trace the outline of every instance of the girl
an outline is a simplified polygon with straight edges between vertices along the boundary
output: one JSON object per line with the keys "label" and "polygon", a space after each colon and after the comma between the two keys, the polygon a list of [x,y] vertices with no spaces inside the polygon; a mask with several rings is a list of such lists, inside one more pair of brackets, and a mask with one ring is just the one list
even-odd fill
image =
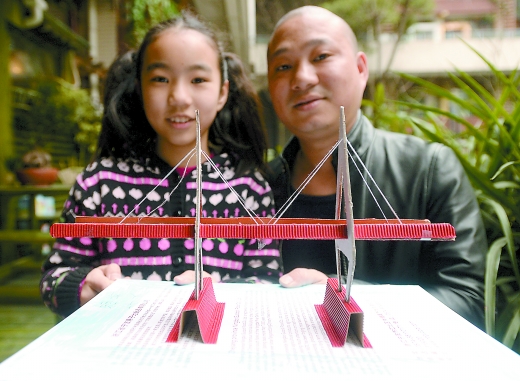
{"label": "girl", "polygon": [[[79,175],[64,208],[61,221],[72,222],[77,215],[100,216],[194,216],[196,176],[194,169],[195,159],[187,154],[195,147],[196,133],[195,109],[200,111],[201,146],[210,156],[226,180],[245,201],[247,206],[259,216],[272,216],[274,207],[271,189],[262,176],[266,146],[258,110],[256,94],[237,56],[224,52],[214,33],[195,16],[185,13],[177,18],[161,23],[149,31],[136,54],[128,53],[112,65],[107,78],[103,124],[95,160]],[[175,281],[181,284],[194,282],[194,239],[61,239],[56,240],[53,250],[44,265],[40,288],[45,303],[56,313],[67,316],[117,279],[123,277],[138,279]],[[204,270],[216,281],[244,281],[277,282],[282,271],[276,242],[268,241],[266,246],[260,249],[254,240],[206,239],[202,242]],[[203,214],[213,217],[232,217],[249,215],[207,160],[202,166]],[[162,180],[177,165],[176,171]]]}

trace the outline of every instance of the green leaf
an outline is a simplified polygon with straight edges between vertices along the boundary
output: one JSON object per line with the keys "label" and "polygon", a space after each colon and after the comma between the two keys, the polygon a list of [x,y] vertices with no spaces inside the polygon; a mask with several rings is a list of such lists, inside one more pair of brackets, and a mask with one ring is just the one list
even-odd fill
{"label": "green leaf", "polygon": [[507,306],[502,313],[497,322],[500,322],[500,326],[503,327],[500,337],[499,337],[502,343],[510,348],[512,348],[520,330],[520,292],[517,292],[509,301]]}
{"label": "green leaf", "polygon": [[[415,134],[428,140],[441,143],[451,148],[460,161],[477,195],[487,235],[489,247],[486,259],[485,288],[485,303],[486,331],[520,353],[519,333],[520,329],[520,271],[518,258],[520,254],[520,73],[517,69],[507,74],[499,70],[485,57],[468,44],[464,42],[489,68],[485,81],[475,75],[456,69],[445,75],[450,78],[440,86],[435,82],[400,72],[399,89],[407,89],[404,93],[397,91],[398,99],[394,101],[379,99],[379,110],[385,110],[387,120],[404,119],[401,123],[411,126]],[[393,103],[395,114],[390,116],[392,109],[384,104]],[[387,94],[395,93],[390,89]],[[455,126],[454,131],[449,128]]]}
{"label": "green leaf", "polygon": [[481,190],[490,198],[505,205],[510,210],[514,211],[515,215],[520,215],[520,209],[517,201],[510,200],[504,196],[503,192],[495,187],[493,183],[489,180],[487,175],[482,173],[479,168],[477,168],[471,164],[457,146],[450,141],[445,139],[443,135],[434,132],[429,124],[417,118],[412,118],[411,121],[414,125],[422,131],[428,139],[442,143],[452,148],[465,170],[474,187]]}
{"label": "green leaf", "polygon": [[455,121],[463,125],[468,129],[472,131],[475,136],[482,140],[487,140],[487,137],[485,136],[469,122],[463,118],[456,115],[448,111],[443,110],[435,107],[423,105],[422,104],[407,102],[400,102],[398,101],[394,103],[401,105],[409,107],[414,109],[428,112],[432,112],[438,115],[446,116]]}
{"label": "green leaf", "polygon": [[520,184],[516,182],[512,181],[501,181],[499,182],[494,182],[494,185],[496,189],[502,189],[500,190],[509,189],[520,189]]}
{"label": "green leaf", "polygon": [[510,283],[516,281],[516,278],[512,276],[507,277],[503,276],[499,278],[498,278],[496,282],[496,285],[497,287],[502,285]]}
{"label": "green leaf", "polygon": [[498,238],[489,248],[486,257],[485,287],[484,291],[485,311],[485,322],[486,332],[493,337],[495,336],[495,324],[496,302],[496,287],[497,277],[501,254],[503,248],[506,244],[506,238]]}
{"label": "green leaf", "polygon": [[516,310],[514,315],[510,322],[504,335],[502,339],[502,343],[510,348],[512,348],[520,330],[520,304]]}
{"label": "green leaf", "polygon": [[492,181],[502,173],[509,167],[518,164],[520,164],[520,161],[511,161],[502,165],[499,169],[491,179]]}
{"label": "green leaf", "polygon": [[511,227],[511,223],[505,210],[503,206],[497,202],[485,196],[481,196],[480,198],[482,202],[492,207],[499,220],[502,231],[506,240],[506,245],[509,256],[517,282],[520,284],[520,272],[517,261],[516,256],[515,244]]}

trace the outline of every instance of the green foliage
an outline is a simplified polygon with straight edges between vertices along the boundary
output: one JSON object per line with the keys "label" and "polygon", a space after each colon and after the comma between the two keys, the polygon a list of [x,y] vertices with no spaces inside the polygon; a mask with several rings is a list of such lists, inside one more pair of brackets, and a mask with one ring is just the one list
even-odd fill
{"label": "green foliage", "polygon": [[[408,123],[429,139],[440,142],[452,148],[462,163],[476,191],[487,231],[489,243],[486,264],[485,284],[486,332],[520,353],[520,272],[518,260],[520,243],[520,93],[520,74],[515,71],[508,75],[501,72],[483,56],[470,47],[488,66],[493,76],[493,88],[488,89],[467,73],[460,71],[449,75],[457,90],[446,89],[426,80],[402,73],[400,77],[411,82],[422,91],[438,98],[448,100],[454,111],[413,101],[399,102],[393,106],[409,110],[404,124]],[[446,127],[447,122],[458,125],[461,132],[455,132]]]}
{"label": "green foliage", "polygon": [[133,0],[128,2],[127,3],[127,17],[130,23],[130,28],[131,32],[129,37],[131,46],[138,46],[149,29],[156,24],[173,17],[180,13],[175,3],[171,0]]}
{"label": "green foliage", "polygon": [[390,26],[395,32],[400,19],[403,6],[408,8],[407,12],[408,17],[406,27],[420,19],[431,17],[434,7],[434,1],[430,0],[361,0],[357,1],[329,0],[319,5],[333,12],[347,21],[353,30],[356,36],[362,40],[366,40],[368,36],[377,37],[381,28]]}
{"label": "green foliage", "polygon": [[101,113],[93,104],[90,98],[89,92],[85,89],[78,88],[61,79],[39,81],[35,87],[38,94],[33,100],[29,111],[21,116],[21,125],[29,130],[60,134],[64,136],[70,135],[79,146],[81,155],[80,162],[86,162],[88,154],[95,152],[98,136],[101,129]]}
{"label": "green foliage", "polygon": [[397,105],[399,104],[387,100],[385,92],[385,85],[382,83],[378,83],[375,88],[373,99],[362,99],[362,105],[364,112],[370,119],[374,127],[384,129],[390,131],[414,135],[421,135],[418,130],[413,128],[413,125],[408,118],[408,113]]}

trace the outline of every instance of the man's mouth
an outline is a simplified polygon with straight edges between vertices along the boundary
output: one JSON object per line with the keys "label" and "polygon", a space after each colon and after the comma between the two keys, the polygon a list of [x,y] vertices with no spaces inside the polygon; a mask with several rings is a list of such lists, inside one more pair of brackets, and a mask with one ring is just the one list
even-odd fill
{"label": "man's mouth", "polygon": [[310,105],[315,102],[320,100],[320,98],[311,98],[309,99],[301,100],[292,107],[297,108],[303,108],[306,106]]}

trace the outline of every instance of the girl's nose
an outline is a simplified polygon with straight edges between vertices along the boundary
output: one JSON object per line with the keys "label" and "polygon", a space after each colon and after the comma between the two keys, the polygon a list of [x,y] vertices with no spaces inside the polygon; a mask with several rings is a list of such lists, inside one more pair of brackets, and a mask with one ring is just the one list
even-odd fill
{"label": "girl's nose", "polygon": [[317,84],[319,80],[314,66],[312,63],[304,61],[300,63],[296,66],[292,80],[291,86],[293,90],[304,90]]}
{"label": "girl's nose", "polygon": [[191,104],[191,95],[189,89],[189,87],[181,83],[175,83],[171,85],[168,99],[168,103],[173,106],[185,106]]}

